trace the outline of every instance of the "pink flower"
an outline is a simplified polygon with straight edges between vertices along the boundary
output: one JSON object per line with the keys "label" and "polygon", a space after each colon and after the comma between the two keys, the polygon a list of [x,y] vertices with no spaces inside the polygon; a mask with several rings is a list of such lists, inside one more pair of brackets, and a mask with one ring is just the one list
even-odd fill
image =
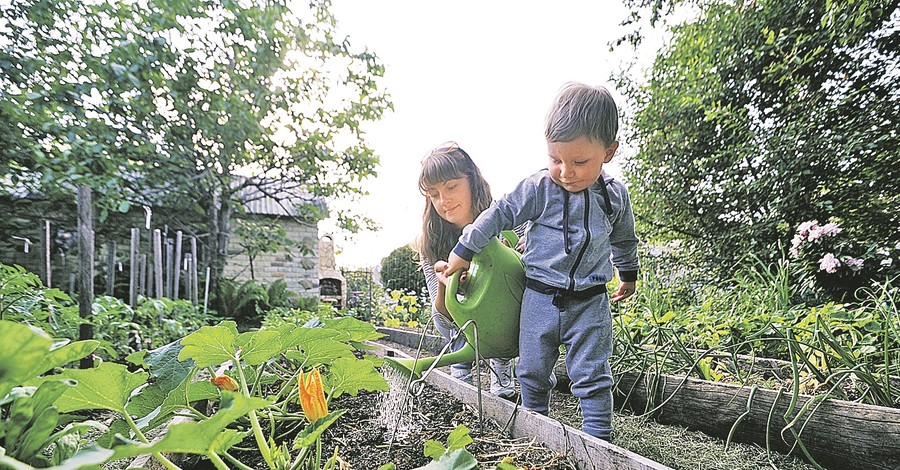
{"label": "pink flower", "polygon": [[836,235],[842,232],[842,230],[835,222],[830,222],[820,228],[821,236],[831,236]]}
{"label": "pink flower", "polygon": [[819,264],[820,270],[826,271],[828,273],[833,273],[841,266],[841,262],[831,253],[826,253],[823,258],[819,260]]}
{"label": "pink flower", "polygon": [[793,238],[791,244],[790,254],[794,257],[799,256],[800,248],[803,242],[803,238],[801,234],[797,233]]}
{"label": "pink flower", "polygon": [[858,271],[862,268],[865,260],[851,257],[844,257],[843,264],[848,267],[854,272]]}
{"label": "pink flower", "polygon": [[798,227],[797,232],[804,236],[813,228],[817,227],[818,223],[815,219],[811,221],[803,222]]}

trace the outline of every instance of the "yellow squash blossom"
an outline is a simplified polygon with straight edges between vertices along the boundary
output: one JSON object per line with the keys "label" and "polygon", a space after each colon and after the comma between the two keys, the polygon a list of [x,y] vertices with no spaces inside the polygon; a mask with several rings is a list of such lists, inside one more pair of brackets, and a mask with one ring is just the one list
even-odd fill
{"label": "yellow squash blossom", "polygon": [[305,375],[301,372],[299,378],[299,400],[304,413],[311,423],[327,415],[328,411],[321,378],[318,369],[313,369],[310,373]]}
{"label": "yellow squash blossom", "polygon": [[211,383],[221,390],[234,391],[239,391],[239,385],[232,377],[221,375],[222,376],[217,376],[210,379]]}

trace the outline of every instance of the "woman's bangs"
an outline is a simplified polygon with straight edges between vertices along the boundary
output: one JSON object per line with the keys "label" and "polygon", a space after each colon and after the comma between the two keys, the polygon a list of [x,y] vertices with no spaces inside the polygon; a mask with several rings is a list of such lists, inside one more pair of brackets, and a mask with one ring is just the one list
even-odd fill
{"label": "woman's bangs", "polygon": [[446,181],[465,177],[466,175],[459,167],[457,159],[451,157],[450,155],[444,154],[440,155],[433,155],[427,158],[422,165],[422,170],[419,182],[420,191],[424,194],[427,193],[428,188],[435,185]]}

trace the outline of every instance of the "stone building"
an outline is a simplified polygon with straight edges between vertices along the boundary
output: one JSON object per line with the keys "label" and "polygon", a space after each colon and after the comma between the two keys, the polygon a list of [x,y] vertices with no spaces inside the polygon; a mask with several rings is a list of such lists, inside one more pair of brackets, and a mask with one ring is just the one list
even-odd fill
{"label": "stone building", "polygon": [[[286,237],[300,246],[288,250],[282,249],[276,252],[260,253],[253,259],[253,274],[257,282],[266,284],[282,279],[286,282],[288,289],[306,298],[313,297],[318,298],[320,293],[320,280],[319,238],[317,221],[314,216],[304,216],[296,205],[310,203],[318,209],[324,212],[326,204],[322,198],[312,198],[303,195],[287,197],[283,194],[279,194],[277,199],[261,194],[253,187],[249,187],[241,197],[244,202],[245,213],[235,216],[255,219],[261,222],[275,222],[285,230]],[[241,245],[241,238],[233,230],[229,240],[228,257],[223,274],[224,278],[232,278],[244,281],[251,279],[250,259],[247,252]]]}

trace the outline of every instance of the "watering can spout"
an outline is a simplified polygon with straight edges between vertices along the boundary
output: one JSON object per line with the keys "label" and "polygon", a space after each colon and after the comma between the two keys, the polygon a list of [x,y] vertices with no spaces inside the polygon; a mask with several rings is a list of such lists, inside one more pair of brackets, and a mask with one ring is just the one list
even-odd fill
{"label": "watering can spout", "polygon": [[412,375],[413,378],[417,379],[422,377],[423,372],[429,370],[434,363],[434,367],[441,367],[461,363],[472,362],[475,358],[475,352],[471,345],[465,344],[462,348],[457,351],[440,356],[417,358],[406,358],[384,357],[384,363],[403,375],[405,377]]}
{"label": "watering can spout", "polygon": [[[466,345],[458,351],[436,357],[408,359],[385,358],[385,363],[405,374],[411,374],[418,378],[436,362],[435,367],[473,361],[475,357],[474,343],[478,345],[478,352],[482,358],[508,358],[518,356],[519,315],[525,286],[524,266],[518,252],[502,244],[499,239],[494,239],[473,257],[465,287],[465,294],[460,293],[460,272],[454,272],[446,289],[445,305],[457,327],[461,328],[466,339]],[[508,231],[501,234],[510,242],[510,246],[515,246],[517,239],[514,232]]]}

